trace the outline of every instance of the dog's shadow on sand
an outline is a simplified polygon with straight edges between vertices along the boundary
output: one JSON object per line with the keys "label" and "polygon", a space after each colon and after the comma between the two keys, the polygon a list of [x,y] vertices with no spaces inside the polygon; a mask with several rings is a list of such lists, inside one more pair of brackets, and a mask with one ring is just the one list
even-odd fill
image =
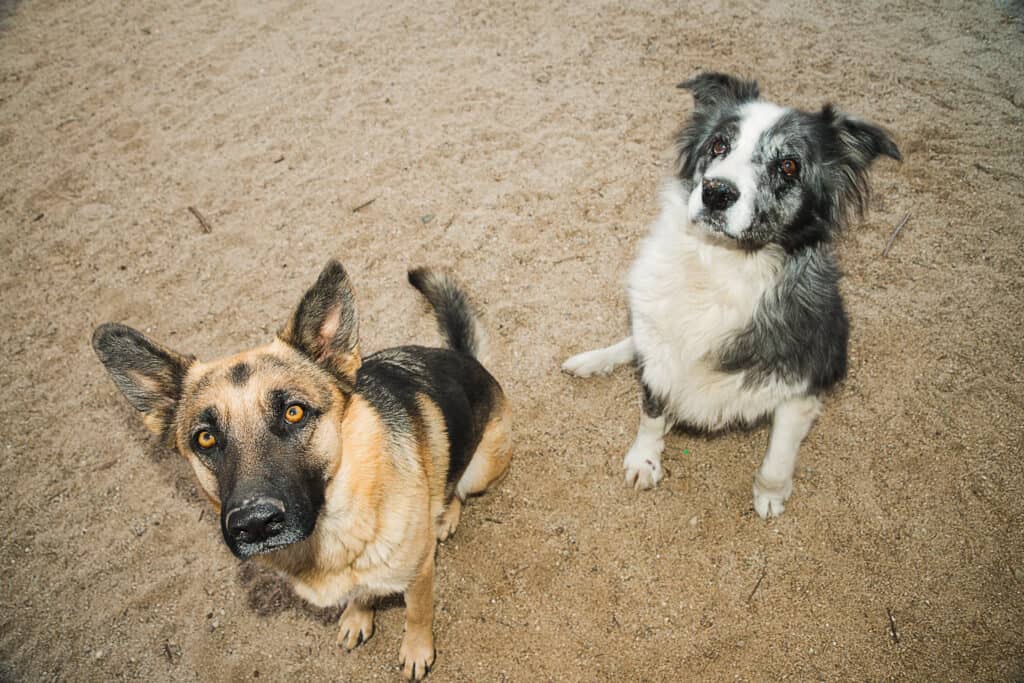
{"label": "dog's shadow on sand", "polygon": [[[343,610],[343,606],[320,608],[311,605],[296,595],[289,584],[272,570],[252,562],[245,562],[239,567],[238,581],[245,590],[248,607],[260,617],[272,617],[289,612],[326,625],[333,625],[337,623]],[[404,606],[404,601],[401,595],[393,595],[375,602],[374,607],[379,611]]]}

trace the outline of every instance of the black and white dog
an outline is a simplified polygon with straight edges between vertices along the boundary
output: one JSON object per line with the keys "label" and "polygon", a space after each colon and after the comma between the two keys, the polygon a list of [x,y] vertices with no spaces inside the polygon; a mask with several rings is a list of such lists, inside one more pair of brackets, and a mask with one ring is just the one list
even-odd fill
{"label": "black and white dog", "polygon": [[580,377],[609,373],[615,366],[635,360],[643,393],[638,435],[624,458],[626,484],[643,489],[655,486],[664,475],[661,459],[664,435],[675,424],[713,430],[773,416],[769,449],[753,480],[753,507],[762,518],[780,515],[790,494],[798,449],[821,408],[821,396],[845,376],[848,332],[831,241],[850,218],[864,213],[868,199],[867,168],[879,154],[900,160],[898,148],[883,130],[826,106],[814,114],[761,101],[757,84],[718,73],[704,73],[679,85],[693,93],[696,109],[677,137],[678,167],[662,193],[662,211],[640,248],[627,280],[632,335],[609,347],[575,355],[563,363],[563,370]]}

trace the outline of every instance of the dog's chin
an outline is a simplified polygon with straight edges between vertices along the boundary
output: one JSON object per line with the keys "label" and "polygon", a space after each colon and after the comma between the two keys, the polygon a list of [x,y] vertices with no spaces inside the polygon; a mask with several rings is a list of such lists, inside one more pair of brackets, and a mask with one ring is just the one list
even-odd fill
{"label": "dog's chin", "polygon": [[256,543],[241,542],[225,537],[225,543],[236,557],[242,561],[256,556],[268,554],[303,541],[311,535],[313,529],[306,530],[295,528],[288,528],[272,537]]}
{"label": "dog's chin", "polygon": [[701,211],[691,218],[691,223],[699,231],[710,240],[724,244],[733,243],[739,240],[727,231],[727,222],[719,218]]}
{"label": "dog's chin", "polygon": [[703,240],[712,245],[747,252],[757,250],[765,244],[750,238],[749,231],[745,231],[738,236],[729,231],[727,222],[713,215],[709,215],[701,211],[696,218],[691,218],[691,223]]}

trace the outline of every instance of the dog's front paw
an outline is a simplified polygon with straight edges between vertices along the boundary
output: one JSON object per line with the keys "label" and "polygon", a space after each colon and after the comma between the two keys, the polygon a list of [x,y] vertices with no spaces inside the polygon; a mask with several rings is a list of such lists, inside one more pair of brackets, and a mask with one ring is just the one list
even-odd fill
{"label": "dog's front paw", "polygon": [[423,631],[406,631],[400,650],[400,662],[403,667],[403,676],[408,680],[422,680],[430,671],[436,656],[431,632],[427,629]]}
{"label": "dog's front paw", "polygon": [[350,651],[368,640],[373,634],[374,630],[373,619],[374,613],[373,609],[360,604],[355,601],[350,601],[339,620],[339,632],[337,640],[338,645]]}
{"label": "dog's front paw", "polygon": [[583,378],[595,375],[607,375],[616,367],[617,363],[604,348],[574,355],[562,363],[561,369],[565,372]]}
{"label": "dog's front paw", "polygon": [[625,478],[626,485],[635,489],[650,489],[665,477],[665,471],[661,463],[660,453],[652,453],[644,449],[633,447],[624,458]]}
{"label": "dog's front paw", "polygon": [[784,512],[784,504],[789,498],[792,492],[792,480],[777,484],[765,481],[759,475],[755,477],[753,488],[753,503],[755,511],[763,519],[778,517]]}

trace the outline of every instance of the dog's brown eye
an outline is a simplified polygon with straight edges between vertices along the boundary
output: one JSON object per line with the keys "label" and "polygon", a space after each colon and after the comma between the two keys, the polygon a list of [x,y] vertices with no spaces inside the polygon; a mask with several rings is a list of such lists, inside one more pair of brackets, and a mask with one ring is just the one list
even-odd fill
{"label": "dog's brown eye", "polygon": [[795,177],[799,172],[799,165],[797,161],[792,159],[786,159],[781,162],[780,167],[781,172],[788,177]]}
{"label": "dog's brown eye", "polygon": [[716,156],[721,156],[725,154],[729,151],[729,146],[724,140],[720,139],[716,139],[712,145],[712,153]]}
{"label": "dog's brown eye", "polygon": [[284,417],[286,421],[292,424],[296,424],[302,420],[304,416],[304,410],[299,404],[293,404],[288,406],[284,414]]}
{"label": "dog's brown eye", "polygon": [[217,441],[213,434],[207,431],[200,431],[196,438],[196,443],[203,449],[209,449],[216,445]]}

